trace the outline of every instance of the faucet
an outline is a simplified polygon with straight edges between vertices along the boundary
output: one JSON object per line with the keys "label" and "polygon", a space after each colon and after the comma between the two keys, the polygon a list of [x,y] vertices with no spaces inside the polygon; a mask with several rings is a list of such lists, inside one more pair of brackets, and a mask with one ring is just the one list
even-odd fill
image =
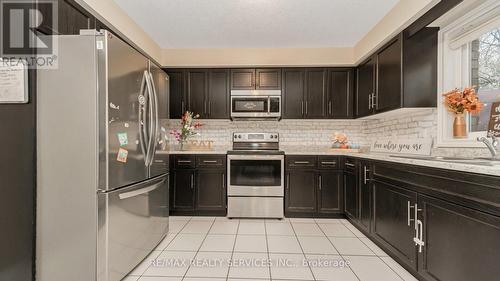
{"label": "faucet", "polygon": [[494,159],[497,157],[498,151],[497,153],[496,148],[498,145],[498,141],[496,137],[492,135],[490,136],[492,140],[491,142],[490,142],[487,137],[479,137],[478,136],[477,141],[482,142],[486,145],[489,150],[491,154],[493,159]]}

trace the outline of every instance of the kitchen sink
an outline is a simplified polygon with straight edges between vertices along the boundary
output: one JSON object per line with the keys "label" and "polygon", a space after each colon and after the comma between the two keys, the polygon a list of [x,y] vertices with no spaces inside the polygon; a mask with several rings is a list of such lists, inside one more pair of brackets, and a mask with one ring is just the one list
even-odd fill
{"label": "kitchen sink", "polygon": [[390,157],[399,158],[403,158],[419,160],[435,161],[444,162],[457,163],[477,165],[486,166],[500,166],[500,158],[476,158],[456,157],[452,157],[430,156],[408,156],[390,155]]}

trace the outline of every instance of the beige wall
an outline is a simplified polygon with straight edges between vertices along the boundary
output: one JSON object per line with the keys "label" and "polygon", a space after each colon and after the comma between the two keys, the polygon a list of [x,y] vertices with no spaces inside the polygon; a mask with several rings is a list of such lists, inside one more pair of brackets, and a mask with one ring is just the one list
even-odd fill
{"label": "beige wall", "polygon": [[416,19],[422,15],[441,0],[400,0],[387,15],[368,32],[354,47],[353,51],[356,64],[368,56],[372,52],[389,40],[408,26]]}
{"label": "beige wall", "polygon": [[163,49],[163,54],[162,65],[169,67],[183,67],[210,66],[214,67],[231,66],[249,66],[253,65],[266,66],[282,65],[293,66],[327,66],[325,65],[344,66],[351,65],[354,58],[352,48],[251,48],[235,48],[233,49]]}
{"label": "beige wall", "polygon": [[384,43],[406,27],[414,20],[441,0],[400,0],[388,14],[352,48],[263,48],[259,49],[249,48],[217,49],[161,49],[142,28],[138,25],[112,0],[76,0],[83,6],[92,10],[99,14],[102,21],[113,26],[116,32],[121,33],[150,56],[164,66],[171,67],[199,67],[218,66],[232,67],[253,65],[270,66],[276,65],[285,66],[351,66],[357,64]]}
{"label": "beige wall", "polygon": [[95,12],[100,20],[108,25],[114,27],[114,31],[121,35],[123,35],[152,58],[161,64],[162,60],[162,53],[161,49],[157,43],[129,16],[112,0],[75,0],[85,8]]}

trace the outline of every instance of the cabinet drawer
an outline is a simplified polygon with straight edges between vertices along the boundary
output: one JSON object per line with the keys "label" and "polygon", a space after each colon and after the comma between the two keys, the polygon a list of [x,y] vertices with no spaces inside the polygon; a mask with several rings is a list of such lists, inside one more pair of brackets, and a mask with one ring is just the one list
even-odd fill
{"label": "cabinet drawer", "polygon": [[357,161],[355,159],[351,158],[345,158],[344,163],[344,169],[347,171],[355,172],[356,170]]}
{"label": "cabinet drawer", "polygon": [[177,169],[182,169],[195,168],[195,156],[193,155],[176,155],[175,157],[174,164],[174,168]]}
{"label": "cabinet drawer", "polygon": [[287,156],[286,159],[286,166],[289,168],[316,168],[317,166],[317,157],[315,156]]}
{"label": "cabinet drawer", "polygon": [[225,168],[226,166],[226,159],[225,155],[198,155],[197,158],[196,163],[197,161],[197,167],[204,168]]}
{"label": "cabinet drawer", "polygon": [[339,169],[341,165],[338,157],[324,156],[320,156],[318,160],[318,167],[321,169]]}

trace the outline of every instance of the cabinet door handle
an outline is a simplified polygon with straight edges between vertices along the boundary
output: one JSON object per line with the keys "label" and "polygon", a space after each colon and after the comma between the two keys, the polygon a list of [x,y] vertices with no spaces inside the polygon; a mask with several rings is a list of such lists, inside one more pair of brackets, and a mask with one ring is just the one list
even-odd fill
{"label": "cabinet door handle", "polygon": [[407,225],[410,226],[411,226],[411,221],[415,220],[413,219],[411,219],[411,209],[415,207],[411,205],[410,201],[407,201]]}
{"label": "cabinet door handle", "polygon": [[185,102],[183,101],[181,101],[181,111],[183,115],[185,111]]}
{"label": "cabinet door handle", "polygon": [[333,102],[329,101],[328,106],[328,114],[331,115],[332,113],[332,103]]}
{"label": "cabinet door handle", "polygon": [[287,190],[289,190],[290,180],[290,176],[291,175],[287,174],[286,187]]}
{"label": "cabinet door handle", "polygon": [[349,163],[345,163],[345,165],[351,167],[355,167],[355,164]]}
{"label": "cabinet door handle", "polygon": [[176,162],[180,163],[184,163],[182,164],[187,163],[191,163],[191,160],[179,160]]}
{"label": "cabinet door handle", "polygon": [[212,102],[210,100],[208,103],[208,115],[211,115],[211,106]]}
{"label": "cabinet door handle", "polygon": [[334,165],[337,163],[334,161],[322,161],[321,164],[326,165]]}
{"label": "cabinet door handle", "polygon": [[204,109],[203,110],[206,115],[207,112],[207,102],[208,101],[204,100]]}
{"label": "cabinet door handle", "polygon": [[203,163],[212,164],[217,163],[217,161],[215,160],[203,160]]}
{"label": "cabinet door handle", "polygon": [[364,184],[366,185],[368,181],[367,173],[370,171],[365,165],[364,168]]}
{"label": "cabinet door handle", "polygon": [[191,174],[191,189],[194,189],[194,174]]}
{"label": "cabinet door handle", "polygon": [[222,189],[225,189],[225,175],[223,172],[222,177]]}
{"label": "cabinet door handle", "polygon": [[368,101],[369,99],[368,104],[368,108],[371,109],[372,109],[372,95],[371,93],[368,97]]}
{"label": "cabinet door handle", "polygon": [[423,225],[422,221],[418,219],[418,212],[421,211],[422,211],[422,209],[418,209],[418,206],[416,202],[414,205],[414,210],[415,218],[414,216],[415,225],[414,223],[415,229],[415,236],[413,240],[415,243],[415,245],[419,247],[419,253],[422,253],[422,248],[424,245],[425,244],[423,240]]}
{"label": "cabinet door handle", "polygon": [[308,113],[308,101],[305,101],[305,114],[307,117]]}
{"label": "cabinet door handle", "polygon": [[378,96],[375,95],[375,93],[372,93],[372,108],[375,109],[376,109],[378,105],[376,104],[378,103],[377,98]]}
{"label": "cabinet door handle", "polygon": [[301,115],[304,115],[304,101],[301,101]]}
{"label": "cabinet door handle", "polygon": [[322,190],[322,177],[320,174],[319,179],[319,190]]}
{"label": "cabinet door handle", "polygon": [[307,161],[294,161],[294,164],[308,164],[311,162]]}

